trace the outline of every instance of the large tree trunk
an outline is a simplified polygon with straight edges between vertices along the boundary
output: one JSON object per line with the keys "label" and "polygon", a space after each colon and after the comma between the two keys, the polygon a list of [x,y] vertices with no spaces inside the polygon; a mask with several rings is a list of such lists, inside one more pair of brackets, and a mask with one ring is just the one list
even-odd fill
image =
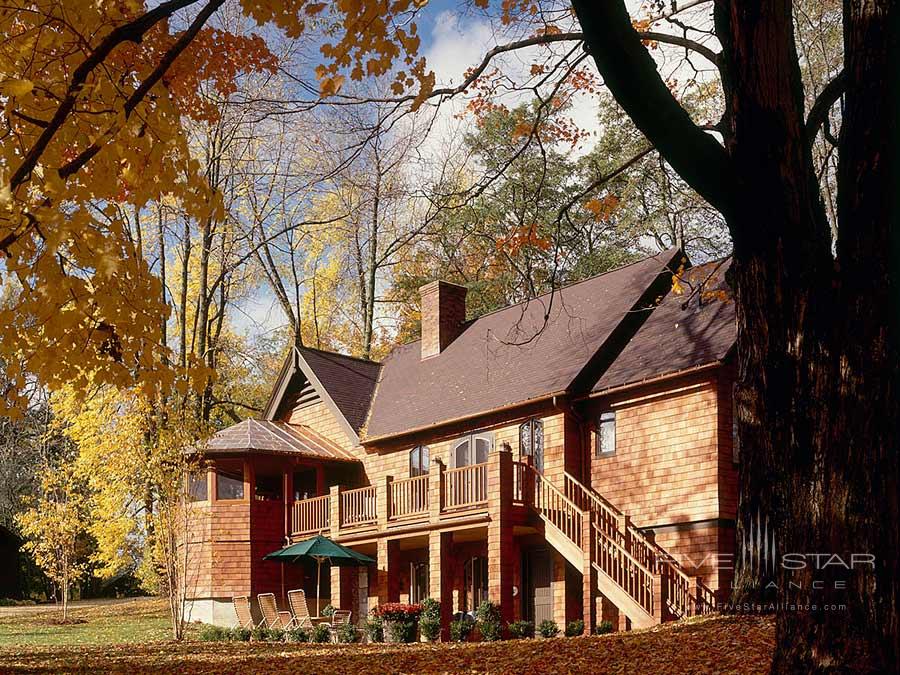
{"label": "large tree trunk", "polygon": [[834,248],[812,164],[789,0],[718,2],[715,23],[723,46],[722,64],[728,105],[723,156],[719,156],[671,98],[631,27],[622,3],[574,2],[589,48],[607,85],[632,118],[682,176],[724,214],[732,231],[738,324],[738,421],[741,446],[741,494],[738,517],[736,600],[777,601],[777,645],[772,671],[787,673],[839,670],[898,672],[898,553],[900,549],[898,498],[898,441],[900,437],[900,317],[900,211],[898,183],[898,9],[889,0],[845,2],[846,93],[839,151],[838,240]]}

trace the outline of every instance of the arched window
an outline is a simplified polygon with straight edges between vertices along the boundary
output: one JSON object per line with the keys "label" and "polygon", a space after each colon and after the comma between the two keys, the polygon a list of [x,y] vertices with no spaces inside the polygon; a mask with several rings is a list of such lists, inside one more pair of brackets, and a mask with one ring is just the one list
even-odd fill
{"label": "arched window", "polygon": [[490,452],[493,447],[493,433],[480,433],[463,437],[453,446],[452,459],[454,467],[460,467],[484,463],[488,461],[488,457]]}
{"label": "arched window", "polygon": [[543,428],[543,424],[540,419],[534,418],[523,423],[519,428],[520,444],[520,457],[531,456],[533,460],[533,464],[536,470],[542,471],[543,467],[544,443]]}
{"label": "arched window", "polygon": [[409,452],[409,473],[410,477],[415,477],[428,474],[430,465],[429,448],[426,446],[416,446]]}

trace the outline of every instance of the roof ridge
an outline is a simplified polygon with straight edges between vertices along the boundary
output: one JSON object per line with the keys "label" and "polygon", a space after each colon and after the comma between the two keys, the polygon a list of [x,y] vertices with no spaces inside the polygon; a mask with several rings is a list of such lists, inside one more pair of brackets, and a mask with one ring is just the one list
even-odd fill
{"label": "roof ridge", "polygon": [[[539,295],[512,303],[484,313],[463,322],[466,327],[470,326],[482,318],[541,299],[552,294],[557,293],[594,280],[609,274],[620,271],[634,265],[648,261],[670,252],[674,253],[680,249],[674,246],[662,251],[633,261],[577,281],[559,286]],[[397,348],[406,347],[421,342],[421,337],[414,340],[396,345],[388,354],[385,359]]]}
{"label": "roof ridge", "polygon": [[302,345],[296,348],[300,349],[312,351],[322,354],[333,356],[338,356],[344,358],[354,360],[363,363],[380,366],[382,365],[380,362],[365,358],[333,351],[325,350],[304,345]]}

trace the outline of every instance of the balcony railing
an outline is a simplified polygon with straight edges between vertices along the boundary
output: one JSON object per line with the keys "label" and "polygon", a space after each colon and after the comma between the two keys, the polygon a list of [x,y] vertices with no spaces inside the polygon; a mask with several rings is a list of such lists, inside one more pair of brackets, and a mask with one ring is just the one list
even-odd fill
{"label": "balcony railing", "polygon": [[428,511],[429,506],[428,495],[428,480],[429,476],[425,474],[420,476],[397,480],[391,482],[389,491],[390,503],[390,518],[394,519],[410,517],[422,514]]}
{"label": "balcony railing", "polygon": [[445,509],[457,509],[470,508],[487,502],[487,463],[483,463],[446,470],[443,474],[443,504]]}
{"label": "balcony railing", "polygon": [[310,534],[330,530],[330,499],[328,495],[293,502],[292,511],[292,534]]}
{"label": "balcony railing", "polygon": [[340,523],[342,527],[353,527],[376,522],[377,517],[375,485],[361,488],[340,492],[341,506],[341,514]]}
{"label": "balcony railing", "polygon": [[295,502],[292,507],[292,534],[296,536],[328,531],[335,535],[344,529],[360,528],[371,525],[386,526],[388,522],[425,516],[431,513],[432,499],[439,499],[441,505],[435,505],[435,514],[457,513],[486,507],[488,499],[487,477],[489,464],[485,463],[452,469],[440,468],[426,475],[393,480],[389,478],[382,484],[347,490],[333,487],[331,494]]}

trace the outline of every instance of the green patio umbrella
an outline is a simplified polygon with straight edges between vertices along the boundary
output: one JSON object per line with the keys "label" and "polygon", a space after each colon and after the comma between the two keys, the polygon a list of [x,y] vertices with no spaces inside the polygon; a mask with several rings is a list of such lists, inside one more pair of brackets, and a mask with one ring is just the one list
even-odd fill
{"label": "green patio umbrella", "polygon": [[327,560],[332,566],[363,566],[376,563],[374,559],[339,544],[320,534],[311,538],[280,549],[264,556],[264,559],[282,562],[297,563],[313,560],[317,563],[316,612],[319,613],[319,601],[321,574],[321,564]]}

